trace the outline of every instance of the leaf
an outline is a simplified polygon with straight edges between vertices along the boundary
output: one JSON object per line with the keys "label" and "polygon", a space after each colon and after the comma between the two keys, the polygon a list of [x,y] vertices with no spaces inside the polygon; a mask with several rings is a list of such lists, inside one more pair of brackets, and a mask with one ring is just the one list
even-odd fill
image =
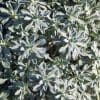
{"label": "leaf", "polygon": [[58,95],[54,98],[58,99],[62,96],[60,95]]}
{"label": "leaf", "polygon": [[42,84],[43,86],[43,82],[42,79],[39,83],[38,85],[37,83],[37,85],[33,87],[33,91],[35,91],[35,92],[39,90],[41,86]]}
{"label": "leaf", "polygon": [[3,19],[1,23],[4,24],[8,22],[9,20],[9,18],[5,18],[7,19]]}
{"label": "leaf", "polygon": [[14,26],[10,26],[12,27],[8,27],[8,29],[12,32],[16,32],[14,30]]}
{"label": "leaf", "polygon": [[36,45],[37,44],[41,46],[46,44],[46,40],[44,39],[39,39],[41,40],[37,41]]}
{"label": "leaf", "polygon": [[6,92],[1,92],[0,95],[0,100],[8,100],[8,97],[7,99],[8,95]]}
{"label": "leaf", "polygon": [[63,54],[66,52],[67,45],[62,47],[59,49],[59,52]]}
{"label": "leaf", "polygon": [[72,54],[72,56],[73,60],[77,60],[78,58],[78,56],[80,52],[78,48],[75,48]]}
{"label": "leaf", "polygon": [[8,79],[6,79],[0,78],[0,85],[4,84]]}
{"label": "leaf", "polygon": [[26,21],[30,21],[32,18],[28,16],[27,16],[23,19]]}
{"label": "leaf", "polygon": [[30,15],[30,12],[27,10],[23,9],[22,11],[21,9],[21,13],[25,15]]}
{"label": "leaf", "polygon": [[7,62],[2,61],[2,64],[4,68],[10,68],[10,62],[5,61]]}
{"label": "leaf", "polygon": [[1,7],[0,10],[1,13],[5,13],[9,14],[9,11],[6,9]]}
{"label": "leaf", "polygon": [[15,95],[19,95],[21,93],[21,89],[20,89],[16,91],[15,94]]}

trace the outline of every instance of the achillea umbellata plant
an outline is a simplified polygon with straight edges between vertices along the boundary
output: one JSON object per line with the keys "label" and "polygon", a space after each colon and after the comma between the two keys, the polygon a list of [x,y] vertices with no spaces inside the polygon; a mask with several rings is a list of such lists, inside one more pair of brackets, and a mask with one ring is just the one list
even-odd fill
{"label": "achillea umbellata plant", "polygon": [[100,4],[99,0],[0,0],[0,100],[100,100]]}

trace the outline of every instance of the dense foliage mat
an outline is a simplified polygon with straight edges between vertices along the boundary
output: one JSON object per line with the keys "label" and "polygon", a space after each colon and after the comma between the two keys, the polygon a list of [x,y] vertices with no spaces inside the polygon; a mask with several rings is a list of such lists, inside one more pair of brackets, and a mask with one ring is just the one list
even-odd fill
{"label": "dense foliage mat", "polygon": [[0,100],[100,100],[100,4],[99,0],[0,0]]}

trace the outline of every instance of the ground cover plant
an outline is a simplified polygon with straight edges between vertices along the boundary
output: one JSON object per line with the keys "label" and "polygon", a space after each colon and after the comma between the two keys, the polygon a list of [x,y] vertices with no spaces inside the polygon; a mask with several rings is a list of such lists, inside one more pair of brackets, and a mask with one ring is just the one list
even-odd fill
{"label": "ground cover plant", "polygon": [[0,100],[100,100],[100,1],[98,0],[0,0]]}

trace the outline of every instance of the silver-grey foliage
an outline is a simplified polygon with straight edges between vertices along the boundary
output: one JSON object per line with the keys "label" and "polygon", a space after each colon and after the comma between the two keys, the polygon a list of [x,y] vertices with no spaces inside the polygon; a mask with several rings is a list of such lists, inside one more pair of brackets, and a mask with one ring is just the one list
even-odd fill
{"label": "silver-grey foliage", "polygon": [[0,100],[100,100],[100,1],[98,0],[0,0]]}

